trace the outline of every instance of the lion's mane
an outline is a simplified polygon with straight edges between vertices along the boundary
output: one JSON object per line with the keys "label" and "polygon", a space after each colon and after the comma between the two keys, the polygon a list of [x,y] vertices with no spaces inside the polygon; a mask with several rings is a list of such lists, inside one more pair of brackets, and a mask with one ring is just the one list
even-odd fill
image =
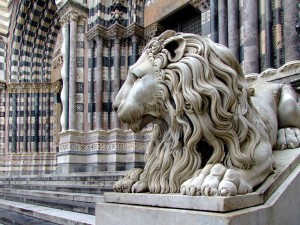
{"label": "lion's mane", "polygon": [[[186,34],[169,31],[162,36],[152,39],[146,46],[144,50],[152,63],[159,88],[159,93],[155,98],[164,116],[166,123],[159,126],[154,126],[151,140],[146,152],[145,159],[146,163],[145,168],[149,190],[154,193],[174,193],[180,191],[180,186],[187,178],[191,177],[196,170],[205,166],[201,156],[202,143],[209,145],[212,152],[205,164],[212,163],[222,163],[226,166],[247,169],[253,165],[253,152],[260,139],[260,134],[254,124],[258,117],[256,112],[253,108],[244,75],[237,61],[228,49],[205,38],[194,34]],[[166,50],[167,46],[172,40],[185,41],[185,47],[181,49],[183,55],[170,61],[170,51]]]}

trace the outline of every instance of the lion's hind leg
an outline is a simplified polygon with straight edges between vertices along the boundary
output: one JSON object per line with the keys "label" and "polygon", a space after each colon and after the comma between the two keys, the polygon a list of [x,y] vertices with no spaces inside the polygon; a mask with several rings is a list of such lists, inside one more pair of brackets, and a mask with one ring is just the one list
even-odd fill
{"label": "lion's hind leg", "polygon": [[282,150],[288,148],[296,148],[300,146],[300,107],[296,100],[295,93],[292,88],[292,87],[288,85],[284,85],[281,90],[280,100],[278,106],[278,124],[281,129],[278,130],[276,149]]}

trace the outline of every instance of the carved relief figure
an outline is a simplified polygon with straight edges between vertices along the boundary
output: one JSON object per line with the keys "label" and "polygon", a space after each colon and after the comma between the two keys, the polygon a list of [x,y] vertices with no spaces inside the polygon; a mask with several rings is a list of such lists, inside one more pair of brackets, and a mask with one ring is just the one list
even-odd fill
{"label": "carved relief figure", "polygon": [[290,86],[259,81],[248,87],[243,73],[237,61],[227,48],[198,35],[166,31],[158,37],[153,38],[147,45],[138,61],[130,67],[127,79],[117,95],[113,105],[121,121],[126,122],[134,132],[138,132],[150,123],[154,124],[151,140],[146,151],[144,169],[134,169],[123,179],[114,184],[114,190],[121,192],[181,193],[188,195],[204,195],[208,196],[219,195],[223,196],[249,193],[267,177],[273,170],[272,149],[276,147],[280,149],[299,147],[300,137],[300,111]]}

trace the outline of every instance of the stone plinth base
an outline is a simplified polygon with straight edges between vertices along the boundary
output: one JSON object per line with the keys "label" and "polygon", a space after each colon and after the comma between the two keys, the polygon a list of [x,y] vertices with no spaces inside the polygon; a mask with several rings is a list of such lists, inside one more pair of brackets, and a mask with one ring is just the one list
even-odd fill
{"label": "stone plinth base", "polygon": [[299,208],[300,204],[299,190],[300,186],[300,148],[297,149],[274,152],[274,157],[277,168],[274,174],[268,177],[264,183],[253,193],[242,196],[226,197],[209,197],[201,196],[197,197],[183,196],[176,194],[171,195],[141,194],[105,193],[104,197],[105,203],[98,203],[96,207],[96,225],[114,225],[118,224],[127,225],[180,225],[185,224],[194,225],[211,224],[216,225],[223,224],[238,225],[242,224],[253,225],[280,225],[284,224],[293,225],[298,225],[300,220]]}

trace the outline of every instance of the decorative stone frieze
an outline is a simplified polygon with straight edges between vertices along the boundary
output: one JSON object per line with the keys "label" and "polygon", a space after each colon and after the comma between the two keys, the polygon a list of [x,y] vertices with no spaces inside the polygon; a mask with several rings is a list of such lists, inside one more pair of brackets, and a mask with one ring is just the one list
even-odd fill
{"label": "decorative stone frieze", "polygon": [[132,23],[129,27],[125,27],[119,24],[115,24],[108,28],[106,28],[100,25],[95,25],[86,35],[87,40],[90,41],[90,40],[94,40],[99,36],[105,39],[114,39],[115,37],[122,38],[126,38],[130,37],[134,34],[138,36],[139,37],[143,37],[144,33],[144,28],[140,25],[136,23]]}
{"label": "decorative stone frieze", "polygon": [[145,28],[144,35],[145,40],[149,40],[163,32],[165,30],[163,26],[158,23],[154,23],[149,26]]}
{"label": "decorative stone frieze", "polygon": [[0,81],[0,90],[4,90],[6,88],[6,84],[5,83],[1,83]]}
{"label": "decorative stone frieze", "polygon": [[294,79],[300,79],[300,62],[298,59],[297,61],[293,61],[289,62],[277,69],[268,69],[264,71],[259,75],[257,76],[261,79],[268,81],[273,81],[281,79],[288,78],[292,79],[293,77],[294,76],[298,76]]}
{"label": "decorative stone frieze", "polygon": [[[79,3],[76,1],[70,0],[66,0],[68,1],[63,2],[58,6],[59,8],[57,11],[57,12],[61,19],[61,22],[67,22],[65,21],[71,18],[68,16],[72,15],[73,16],[72,19],[74,19],[74,13],[78,14],[76,15],[78,16],[82,16],[86,18],[87,18],[88,14],[88,7]],[[73,14],[68,14],[71,12],[73,12]]]}
{"label": "decorative stone frieze", "polygon": [[62,85],[60,80],[57,81],[51,84],[51,92],[54,93],[60,93],[62,88]]}
{"label": "decorative stone frieze", "polygon": [[52,83],[10,83],[8,84],[7,85],[7,92],[10,93],[49,93],[51,90]]}
{"label": "decorative stone frieze", "polygon": [[53,69],[55,69],[63,63],[63,57],[61,54],[57,56],[53,59],[52,68]]}

